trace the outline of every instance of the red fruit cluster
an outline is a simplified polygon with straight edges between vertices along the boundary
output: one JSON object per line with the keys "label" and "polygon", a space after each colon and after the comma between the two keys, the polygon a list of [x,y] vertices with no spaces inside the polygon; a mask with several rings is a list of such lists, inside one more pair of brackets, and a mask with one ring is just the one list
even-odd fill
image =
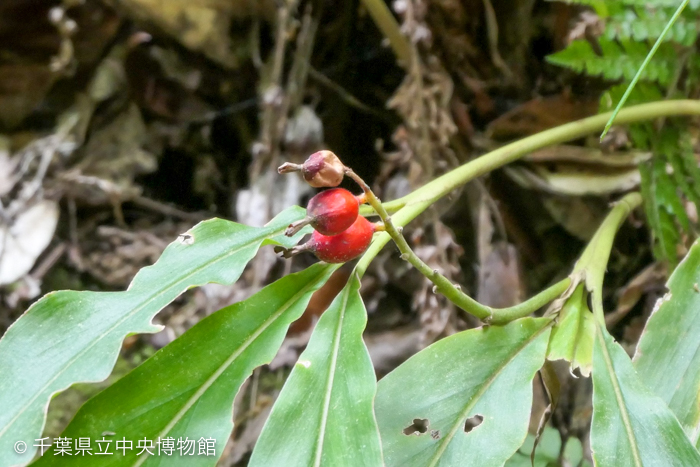
{"label": "red fruit cluster", "polygon": [[346,262],[355,258],[362,254],[368,248],[375,230],[375,226],[362,216],[358,216],[353,224],[343,232],[339,234],[331,236],[324,235],[316,231],[313,232],[311,240],[309,240],[309,250],[313,252],[320,260],[330,263],[341,263]]}
{"label": "red fruit cluster", "polygon": [[[364,196],[356,196],[341,187],[323,191],[312,198],[307,205],[307,217],[290,225],[285,232],[288,236],[293,235],[306,225],[310,225],[315,229],[309,241],[284,252],[286,257],[292,256],[302,251],[312,251],[320,260],[332,263],[346,262],[359,256],[368,248],[376,227],[359,214],[359,205],[364,203]],[[315,187],[324,186],[337,186],[343,179],[345,168],[335,154],[329,151],[320,151],[311,155],[303,165],[286,163],[278,169],[280,173],[300,171],[309,184]]]}
{"label": "red fruit cluster", "polygon": [[323,191],[312,198],[307,205],[307,216],[303,219],[290,225],[286,232],[287,235],[292,235],[299,231],[303,226],[309,224],[317,231],[324,235],[330,236],[340,234],[354,223],[358,215],[361,200],[350,192],[342,188],[335,188]]}

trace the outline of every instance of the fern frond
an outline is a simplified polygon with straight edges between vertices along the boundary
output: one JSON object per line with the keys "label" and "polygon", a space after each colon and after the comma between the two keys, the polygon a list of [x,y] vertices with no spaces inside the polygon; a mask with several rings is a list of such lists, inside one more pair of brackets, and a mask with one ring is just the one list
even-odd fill
{"label": "fern frond", "polygon": [[[647,82],[641,82],[632,91],[628,98],[628,104],[633,105],[657,101],[663,99],[664,97],[659,86],[653,83]],[[623,83],[611,87],[601,96],[599,108],[599,112],[606,112],[612,110],[625,92],[627,87],[627,83]],[[650,125],[643,123],[632,125],[630,127],[636,127],[643,126],[645,132],[653,130]],[[639,144],[635,142],[640,148],[650,149],[650,143],[648,140],[646,144]]]}
{"label": "fern frond", "polygon": [[[642,9],[635,9],[629,8],[612,15],[606,19],[604,36],[609,40],[617,39],[621,40],[652,41],[659,37],[674,13],[674,9],[659,8],[652,12]],[[697,15],[688,9],[673,25],[663,40],[675,42],[685,46],[690,46],[694,43],[699,31]]]}
{"label": "fern frond", "polygon": [[[577,72],[602,77],[609,80],[632,79],[643,62],[650,49],[646,42],[624,41],[620,43],[606,38],[600,38],[599,43],[603,55],[596,54],[589,42],[581,40],[572,42],[566,49],[548,56],[547,59],[550,63],[569,68]],[[657,82],[664,86],[669,84],[674,75],[678,60],[676,51],[671,44],[663,44],[659,49],[656,55],[648,65],[642,77],[643,80]]]}
{"label": "fern frond", "polygon": [[658,166],[664,166],[663,161],[660,165],[656,159],[648,163],[641,164],[639,168],[641,176],[641,186],[647,220],[651,228],[652,236],[652,244],[655,257],[667,260],[673,269],[678,261],[676,250],[676,246],[680,241],[680,234],[672,215],[666,208],[663,202],[659,202],[663,192],[668,190],[667,186],[670,179],[664,178]]}
{"label": "fern frond", "polygon": [[[605,29],[598,41],[596,50],[588,41],[575,41],[566,49],[547,58],[550,62],[583,73],[623,82],[604,93],[600,101],[600,111],[606,111],[618,107],[625,96],[628,103],[641,103],[662,100],[673,90],[689,90],[700,80],[700,56],[692,52],[700,33],[700,23],[697,12],[700,7],[700,0],[568,0],[568,2],[591,6],[605,22]],[[646,122],[629,126],[629,134],[634,147],[653,151],[654,157],[651,161],[640,165],[642,195],[648,223],[651,230],[654,255],[657,259],[668,260],[672,269],[678,262],[677,247],[684,239],[683,230],[692,237],[697,226],[692,224],[686,210],[686,200],[692,201],[700,213],[700,171],[686,123],[668,119],[659,129],[658,123]],[[655,53],[641,73],[639,82],[634,78],[652,49]]]}
{"label": "fern frond", "polygon": [[697,212],[700,212],[700,168],[696,159],[687,131],[680,131],[684,124],[679,122],[677,125],[664,127],[661,133],[658,144],[659,150],[667,160],[673,169],[672,175],[675,182],[685,196],[696,205]]}
{"label": "fern frond", "polygon": [[[650,8],[676,8],[680,5],[680,0],[563,0],[565,3],[589,6],[599,11],[602,9],[609,9],[621,6]],[[688,7],[693,10],[696,10],[700,8],[700,0],[694,0],[690,2]]]}

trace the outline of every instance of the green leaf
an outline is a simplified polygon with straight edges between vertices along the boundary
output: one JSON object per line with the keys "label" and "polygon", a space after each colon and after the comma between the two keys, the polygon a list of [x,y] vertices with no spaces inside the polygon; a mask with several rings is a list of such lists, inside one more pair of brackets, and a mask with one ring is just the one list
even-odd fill
{"label": "green leaf", "polygon": [[371,361],[362,337],[366,322],[366,312],[359,293],[360,283],[358,276],[354,275],[318,322],[308,345],[293,369],[273,408],[254,450],[249,466],[363,466],[382,465],[379,435],[373,413],[373,400],[376,390],[376,379]]}
{"label": "green leaf", "polygon": [[[659,137],[655,147],[655,152],[664,156],[672,168],[673,181],[683,194],[695,204],[696,208],[700,213],[700,172],[689,133],[684,123],[674,121],[672,125],[667,125],[661,129]],[[683,204],[678,200],[680,207],[679,221],[685,230],[690,233],[690,223]]]}
{"label": "green leaf", "polygon": [[[299,273],[288,275],[263,289],[248,299],[220,310],[206,318],[116,383],[87,402],[79,411],[61,436],[70,438],[87,437],[93,440],[100,439],[105,431],[115,433],[107,438],[113,440],[111,451],[120,454],[102,457],[99,465],[160,465],[213,466],[221,455],[233,427],[232,418],[233,401],[242,383],[257,366],[270,362],[281,345],[289,325],[303,313],[313,292],[321,286],[338,266],[319,263]],[[201,438],[215,440],[215,451],[210,455],[179,455],[178,451],[170,455],[158,450],[156,442],[168,437],[194,440],[198,449]],[[132,440],[135,449],[142,439],[153,441],[152,457],[138,449],[122,454],[114,450],[116,440]],[[50,450],[34,466],[62,465],[67,461]],[[87,456],[71,458],[71,466],[94,465],[94,458]]]}
{"label": "green leaf", "polygon": [[[303,217],[303,209],[296,207],[285,211],[263,228],[254,228],[218,219],[202,222],[168,246],[159,260],[152,266],[142,269],[136,276],[126,292],[88,292],[62,291],[49,294],[37,302],[9,329],[0,342],[0,461],[0,465],[28,462],[36,451],[33,440],[40,437],[50,396],[77,382],[96,382],[106,378],[114,365],[123,339],[130,333],[156,332],[161,328],[150,323],[153,316],[188,288],[211,282],[230,284],[237,280],[248,261],[254,256],[261,245],[272,243],[290,246],[298,241],[303,232],[290,239],[282,234],[290,222]],[[25,441],[30,448],[22,455],[14,454],[13,446],[16,441]]]}
{"label": "green leaf", "polygon": [[614,341],[607,331],[598,324],[593,359],[593,414],[591,430],[591,446],[595,463],[600,467],[613,466],[617,467],[636,466],[700,466],[700,456],[686,436],[680,424],[666,404],[643,384],[633,367],[630,359],[622,347]]}
{"label": "green leaf", "polygon": [[547,359],[552,361],[562,359],[570,362],[571,371],[578,368],[582,376],[589,377],[592,365],[593,343],[595,336],[595,321],[592,313],[588,307],[583,284],[577,287],[572,295],[566,302],[557,319],[557,323],[553,329],[547,352]]}
{"label": "green leaf", "polygon": [[676,185],[667,173],[666,164],[660,157],[653,161],[654,168],[653,168],[656,181],[656,201],[662,207],[671,215],[675,218],[678,223],[686,232],[690,232],[690,225],[685,208],[679,195]]}
{"label": "green leaf", "polygon": [[641,189],[644,200],[644,207],[648,223],[651,228],[654,254],[658,259],[670,261],[669,262],[673,268],[677,262],[676,249],[676,244],[681,240],[673,218],[663,206],[661,201],[663,197],[658,193],[662,190],[659,185],[668,181],[668,177],[658,177],[658,167],[650,167],[646,164],[641,164],[639,168],[641,176]]}
{"label": "green leaf", "polygon": [[[655,40],[660,37],[664,29],[672,17],[678,5],[677,0],[672,8],[657,8],[651,13],[642,8],[628,8],[614,14],[606,19],[605,30],[605,36],[609,39],[633,39],[637,41]],[[663,41],[674,41],[682,45],[691,46],[694,42],[698,34],[698,27],[695,15],[690,8],[685,11],[671,27]]]}
{"label": "green leaf", "polygon": [[686,257],[672,274],[667,285],[669,292],[658,304],[648,321],[639,342],[634,359],[635,367],[641,378],[650,389],[664,400],[675,414],[692,442],[697,446],[700,429],[700,313],[700,287],[700,241],[696,241]]}
{"label": "green leaf", "polygon": [[[589,42],[584,40],[573,41],[566,49],[548,56],[547,61],[556,65],[569,68],[577,72],[602,77],[609,80],[617,80],[622,78],[628,81],[632,80],[650,52],[650,47],[644,42],[638,42],[631,40],[619,42],[601,37],[599,41],[602,55],[596,53]],[[671,43],[664,43],[659,46],[658,52],[642,72],[641,79],[660,83],[665,86],[672,80],[678,61],[677,53]]]}
{"label": "green leaf", "polygon": [[380,381],[376,401],[376,412],[387,466],[406,466],[463,465],[468,458],[474,466],[500,466],[513,455],[523,442],[527,434],[532,398],[532,379],[543,363],[550,333],[551,320],[543,318],[523,318],[502,326],[492,326],[464,331],[441,340],[415,355]]}

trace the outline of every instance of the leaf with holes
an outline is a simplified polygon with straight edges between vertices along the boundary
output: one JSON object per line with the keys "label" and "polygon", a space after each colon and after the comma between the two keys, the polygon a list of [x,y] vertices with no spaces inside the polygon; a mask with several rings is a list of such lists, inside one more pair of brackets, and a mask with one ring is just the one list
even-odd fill
{"label": "leaf with holes", "polygon": [[651,392],[636,373],[627,354],[621,346],[617,344],[604,328],[597,324],[593,360],[593,413],[591,429],[591,447],[596,465],[621,467],[632,466],[700,466],[700,455],[688,439],[679,422],[663,400]]}
{"label": "leaf with holes", "polygon": [[572,371],[578,368],[582,376],[589,376],[592,365],[592,356],[595,327],[593,315],[588,307],[584,291],[584,285],[580,284],[575,290],[571,297],[567,300],[557,319],[557,324],[554,326],[548,348],[547,357],[551,361],[563,359],[569,362]]}
{"label": "leaf with holes", "polygon": [[150,323],[153,316],[188,288],[211,282],[229,284],[236,281],[246,265],[261,245],[271,243],[290,246],[298,241],[304,231],[292,238],[284,237],[284,230],[292,222],[303,217],[304,210],[297,207],[285,211],[263,228],[254,228],[219,219],[202,222],[168,246],[158,261],[152,266],[142,269],[136,276],[126,292],[88,292],[62,291],[49,294],[37,302],[9,329],[0,342],[0,462],[0,466],[28,463],[37,449],[31,447],[22,455],[14,454],[14,442],[22,441],[32,447],[41,433],[50,396],[77,382],[96,382],[106,378],[114,365],[123,338],[130,333],[155,332],[161,328]]}
{"label": "leaf with holes", "polygon": [[441,340],[412,357],[379,382],[376,403],[376,412],[387,466],[408,466],[461,465],[465,463],[482,466],[502,466],[521,446],[527,434],[532,400],[532,379],[544,361],[552,320],[541,318],[523,318],[503,326],[492,326],[464,331]]}
{"label": "leaf with holes", "polygon": [[668,282],[669,294],[660,301],[647,323],[637,348],[634,359],[635,368],[646,385],[666,402],[677,417],[691,440],[697,447],[700,433],[700,312],[700,245],[700,241],[696,241],[685,258],[673,273]]}
{"label": "leaf with holes", "polygon": [[[287,276],[266,287],[248,299],[220,310],[206,318],[116,383],[87,402],[80,410],[61,436],[76,439],[81,436],[99,440],[105,431],[115,433],[107,439],[118,440],[125,438],[137,444],[137,440],[192,439],[198,447],[193,455],[168,455],[154,444],[151,456],[139,449],[101,459],[100,465],[160,465],[213,466],[221,455],[233,427],[232,418],[233,400],[241,385],[255,367],[270,362],[281,345],[289,324],[303,313],[313,292],[323,284],[338,265],[317,264],[301,272]],[[63,465],[66,461],[49,450],[34,466]],[[88,456],[76,457],[71,460],[71,466],[93,466],[94,460]],[[211,455],[198,455],[200,442],[206,448],[206,440],[212,440]]]}
{"label": "leaf with holes", "polygon": [[307,347],[300,357],[279,396],[255,447],[249,466],[359,466],[378,466],[382,464],[379,436],[373,413],[373,399],[376,389],[376,380],[369,354],[362,339],[362,334],[366,324],[366,312],[359,293],[360,283],[358,276],[354,275],[319,320]]}

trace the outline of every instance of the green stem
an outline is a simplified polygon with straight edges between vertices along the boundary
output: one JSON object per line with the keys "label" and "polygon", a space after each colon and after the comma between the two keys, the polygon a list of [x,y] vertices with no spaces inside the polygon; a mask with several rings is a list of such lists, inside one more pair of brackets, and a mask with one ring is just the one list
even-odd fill
{"label": "green stem", "polygon": [[493,316],[489,324],[498,325],[506,324],[514,320],[527,316],[551,302],[567,290],[572,280],[568,277],[554,284],[526,301],[511,307],[499,309],[492,309]]}
{"label": "green stem", "polygon": [[584,278],[587,290],[592,294],[592,305],[594,314],[601,325],[605,328],[605,323],[602,299],[603,283],[604,277],[615,236],[620,227],[631,211],[642,203],[642,196],[638,193],[630,193],[617,202],[596,232],[574,267],[572,276]]}
{"label": "green stem", "polygon": [[386,38],[402,66],[408,67],[411,62],[411,47],[406,37],[401,33],[400,26],[383,0],[362,0],[362,2],[379,29]]}
{"label": "green stem", "polygon": [[[517,160],[530,153],[548,146],[559,144],[584,137],[601,130],[612,115],[612,111],[565,124],[536,134],[506,145],[473,160],[437,178],[408,195],[384,204],[385,209],[390,212],[409,205],[429,201],[426,207],[453,190],[471,180]],[[633,123],[663,117],[686,115],[700,115],[700,100],[670,100],[632,106],[620,111],[616,119],[617,124]]]}
{"label": "green stem", "polygon": [[[600,130],[612,114],[607,113],[590,117],[547,130],[502,147],[469,162],[428,183],[407,196],[382,205],[380,210],[375,207],[376,213],[395,211],[391,218],[391,224],[397,229],[406,225],[436,201],[458,187],[473,179],[514,161],[538,149],[580,138]],[[561,287],[562,282],[558,283],[524,303],[513,307],[496,311],[480,304],[463,293],[448,280],[425,265],[425,267],[412,257],[409,246],[402,255],[436,284],[437,288],[459,307],[481,319],[498,320],[500,322],[529,314],[520,315],[530,308],[531,304],[548,297],[552,289]],[[631,123],[665,116],[686,115],[700,115],[700,101],[690,100],[674,100],[638,105],[622,110],[618,117],[618,124]],[[382,232],[376,236],[371,245],[357,264],[356,269],[361,278],[369,264],[392,237],[388,232]],[[621,204],[631,205],[635,203],[628,200]],[[397,244],[401,250],[405,239]],[[616,216],[621,210],[614,210]],[[638,193],[631,196],[639,197]]]}
{"label": "green stem", "polygon": [[[456,286],[447,278],[421,260],[410,247],[402,233],[402,227],[396,227],[391,217],[386,210],[379,199],[361,177],[356,174],[352,169],[345,167],[345,174],[354,180],[364,191],[366,200],[379,216],[383,222],[383,227],[385,231],[394,241],[401,253],[401,258],[409,262],[435,285],[434,292],[440,292],[454,304],[484,321],[491,320],[494,312],[488,307],[482,305],[461,291],[460,286]],[[357,269],[360,276],[364,273],[364,269]]]}
{"label": "green stem", "polygon": [[670,29],[689,2],[689,0],[684,0],[678,8],[663,30],[636,73],[621,99],[612,113],[600,137],[601,142],[612,125],[618,113],[628,98],[649,62],[654,55]]}

